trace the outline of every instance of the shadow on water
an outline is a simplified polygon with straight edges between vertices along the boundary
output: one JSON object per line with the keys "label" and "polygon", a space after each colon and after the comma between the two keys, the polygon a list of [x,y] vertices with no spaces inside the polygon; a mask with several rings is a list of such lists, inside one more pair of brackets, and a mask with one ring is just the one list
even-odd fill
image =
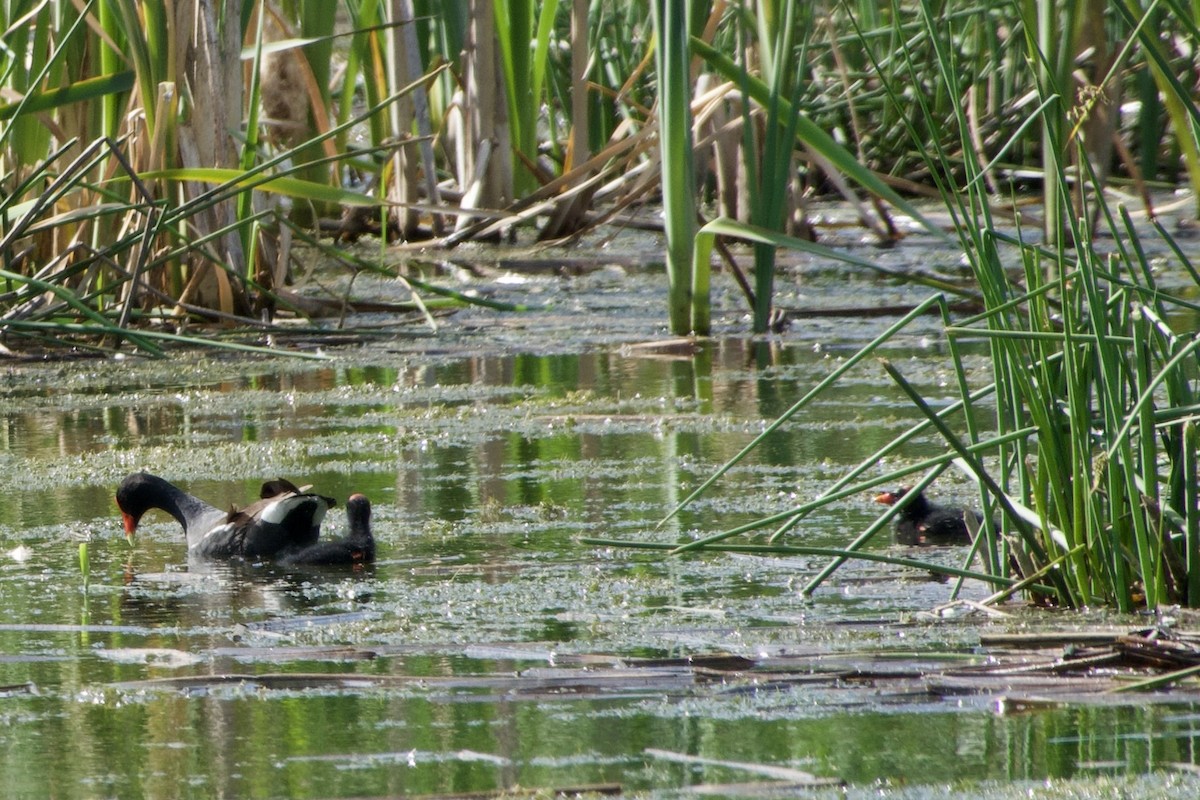
{"label": "shadow on water", "polygon": [[[825,590],[806,600],[797,589],[825,563],[815,558],[765,559],[735,555],[669,558],[580,546],[579,535],[675,540],[781,510],[813,494],[908,425],[915,415],[874,366],[866,366],[726,476],[714,492],[656,533],[653,521],[889,320],[821,321],[763,343],[736,337],[684,348],[640,345],[657,337],[658,281],[603,272],[546,283],[540,291],[561,293],[541,316],[490,320],[474,334],[468,311],[458,333],[349,350],[316,367],[259,361],[111,362],[10,370],[0,392],[0,646],[1,773],[10,796],[336,797],[435,794],[606,783],[667,797],[685,787],[764,780],[751,764],[847,780],[854,792],[926,793],[941,784],[978,786],[982,796],[1004,796],[1006,782],[1083,778],[1118,792],[1130,780],[1189,796],[1166,768],[1197,763],[1199,703],[1081,702],[1000,714],[992,696],[941,695],[920,679],[921,664],[984,664],[980,631],[1061,625],[1015,606],[1008,621],[930,620],[921,615],[948,599],[949,587],[916,572],[870,563],[848,565]],[[122,538],[111,494],[122,475],[141,467],[169,477],[219,506],[247,503],[264,477],[286,476],[343,499],[356,490],[372,498],[380,561],[365,571],[287,570],[268,564],[187,564],[181,531],[164,516],[148,517],[132,550]],[[890,353],[933,399],[951,392],[933,321],[897,341]],[[794,535],[803,543],[838,547],[862,530],[879,513],[866,496],[815,513]],[[908,291],[843,275],[805,292],[896,294]],[[608,322],[572,309],[583,293],[625,310]],[[1137,622],[1075,616],[1066,624],[1124,629]],[[944,496],[969,501],[969,490],[948,476],[937,487]],[[903,453],[912,461],[939,451],[929,439]],[[346,517],[339,507],[326,520],[332,535],[343,535]],[[81,541],[90,553],[86,581],[78,563]],[[949,550],[929,556],[957,565],[963,554]]]}

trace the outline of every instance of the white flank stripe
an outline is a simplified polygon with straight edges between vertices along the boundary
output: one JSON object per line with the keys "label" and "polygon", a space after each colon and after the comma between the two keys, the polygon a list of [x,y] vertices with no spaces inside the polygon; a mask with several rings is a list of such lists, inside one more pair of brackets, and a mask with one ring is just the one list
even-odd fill
{"label": "white flank stripe", "polygon": [[286,495],[276,500],[265,507],[261,513],[260,518],[264,523],[271,524],[280,524],[287,515],[295,506],[297,502],[303,502],[306,498],[296,495]]}
{"label": "white flank stripe", "polygon": [[276,500],[267,506],[260,515],[260,519],[266,524],[280,524],[288,514],[307,504],[312,504],[313,525],[320,524],[327,509],[325,503],[315,496],[309,495],[287,495]]}

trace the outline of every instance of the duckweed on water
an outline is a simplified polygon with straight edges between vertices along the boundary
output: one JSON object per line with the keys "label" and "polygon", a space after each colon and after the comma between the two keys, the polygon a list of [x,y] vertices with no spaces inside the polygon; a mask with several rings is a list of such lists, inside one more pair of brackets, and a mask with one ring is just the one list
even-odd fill
{"label": "duckweed on water", "polygon": [[[245,776],[262,775],[294,796],[384,795],[608,782],[663,798],[712,776],[697,768],[650,759],[646,749],[788,767],[839,778],[901,796],[905,781],[939,793],[949,782],[993,793],[989,779],[1077,775],[1084,760],[1121,760],[1128,772],[1172,784],[1154,771],[1188,758],[1180,710],[1142,702],[1065,706],[1014,717],[996,715],[986,693],[942,699],[916,672],[988,661],[980,632],[1063,624],[1013,606],[1003,622],[920,617],[948,599],[949,586],[889,565],[855,564],[811,599],[797,590],[823,561],[724,554],[669,558],[580,545],[579,536],[626,537],[674,543],[815,494],[903,420],[903,406],[866,376],[727,476],[722,488],[659,532],[652,525],[685,489],[735,452],[827,365],[803,330],[777,337],[773,370],[755,369],[756,344],[739,338],[713,343],[707,373],[691,361],[659,361],[621,350],[613,323],[589,341],[510,327],[502,352],[448,335],[435,355],[409,342],[354,349],[321,366],[202,358],[194,364],[84,364],[11,373],[0,391],[0,484],[10,501],[0,507],[0,553],[26,548],[30,556],[0,564],[0,685],[11,687],[0,743],[23,770],[8,783],[35,796],[138,795],[151,773],[188,796],[273,794]],[[221,503],[244,503],[264,477],[289,477],[342,499],[357,490],[372,498],[380,561],[360,573],[288,573],[269,565],[189,565],[177,524],[149,517],[132,550],[125,545],[111,494],[121,476],[145,466]],[[793,534],[806,543],[837,547],[876,517],[868,497],[826,509]],[[1128,629],[1144,621],[1076,616],[1090,628]],[[1128,734],[1166,731],[1152,751]],[[335,535],[345,528],[344,511],[335,508],[326,525]],[[737,670],[702,658],[715,653],[740,658]],[[931,736],[956,758],[928,759]],[[46,753],[82,754],[51,769]],[[957,566],[961,551],[924,556]],[[920,458],[934,443],[922,442],[899,458]],[[86,586],[79,558],[81,539],[87,543]],[[939,379],[933,362],[917,373]],[[643,292],[635,277],[621,290]]]}

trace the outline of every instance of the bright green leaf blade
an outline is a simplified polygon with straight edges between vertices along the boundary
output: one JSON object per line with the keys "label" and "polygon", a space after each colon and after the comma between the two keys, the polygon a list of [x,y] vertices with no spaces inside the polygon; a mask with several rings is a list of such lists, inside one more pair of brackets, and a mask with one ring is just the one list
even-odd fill
{"label": "bright green leaf blade", "polygon": [[982,298],[978,293],[919,271],[897,270],[886,266],[876,261],[810,241],[734,220],[722,216],[706,224],[697,233],[697,242],[711,250],[711,248],[701,237],[711,238],[717,235],[735,238],[754,243],[759,243],[801,251],[824,258],[828,258],[875,271],[885,275],[924,285],[954,295],[976,300],[982,302]]}
{"label": "bright green leaf blade", "polygon": [[83,101],[130,90],[134,84],[134,74],[131,70],[118,73],[79,81],[67,86],[43,92],[30,93],[21,101],[0,105],[0,120],[10,119],[18,113],[30,113],[44,111]]}
{"label": "bright green leaf blade", "polygon": [[[305,47],[323,40],[322,38],[292,38],[261,43],[261,55],[267,55]],[[240,57],[242,61],[253,61],[260,48],[256,46],[251,46],[242,49]]]}
{"label": "bright green leaf blade", "polygon": [[258,190],[317,202],[372,207],[380,205],[380,201],[367,195],[352,191],[291,177],[247,178],[245,173],[239,170],[226,168],[208,168],[200,167],[162,170],[142,173],[140,177],[147,180],[163,180],[190,181]]}

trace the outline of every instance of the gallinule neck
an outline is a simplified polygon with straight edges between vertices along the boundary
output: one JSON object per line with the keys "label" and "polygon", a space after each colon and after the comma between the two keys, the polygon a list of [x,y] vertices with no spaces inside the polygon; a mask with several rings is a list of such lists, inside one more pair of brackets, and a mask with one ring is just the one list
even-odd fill
{"label": "gallinule neck", "polygon": [[373,562],[375,558],[375,543],[370,525],[371,509],[370,501],[363,494],[355,493],[348,498],[346,505],[350,533],[343,539],[322,542],[282,555],[280,563],[290,566],[306,565],[311,566],[360,565]]}
{"label": "gallinule neck", "polygon": [[[957,545],[970,544],[972,539],[966,523],[966,515],[971,514],[977,520],[981,520],[980,515],[973,511],[957,507],[940,506],[930,502],[922,493],[918,493],[898,514],[895,531],[896,542],[906,545]],[[896,503],[910,491],[910,487],[903,487],[897,491],[883,492],[875,497],[875,502],[890,506]]]}
{"label": "gallinule neck", "polygon": [[336,503],[333,499],[305,491],[282,479],[264,483],[258,500],[243,508],[225,511],[187,493],[160,477],[139,471],[125,478],[116,492],[116,500],[122,514],[126,536],[131,539],[144,513],[155,508],[166,511],[183,526],[190,555],[213,559],[244,557],[249,558],[272,557],[284,549],[306,547],[317,542],[321,523],[327,510]]}

